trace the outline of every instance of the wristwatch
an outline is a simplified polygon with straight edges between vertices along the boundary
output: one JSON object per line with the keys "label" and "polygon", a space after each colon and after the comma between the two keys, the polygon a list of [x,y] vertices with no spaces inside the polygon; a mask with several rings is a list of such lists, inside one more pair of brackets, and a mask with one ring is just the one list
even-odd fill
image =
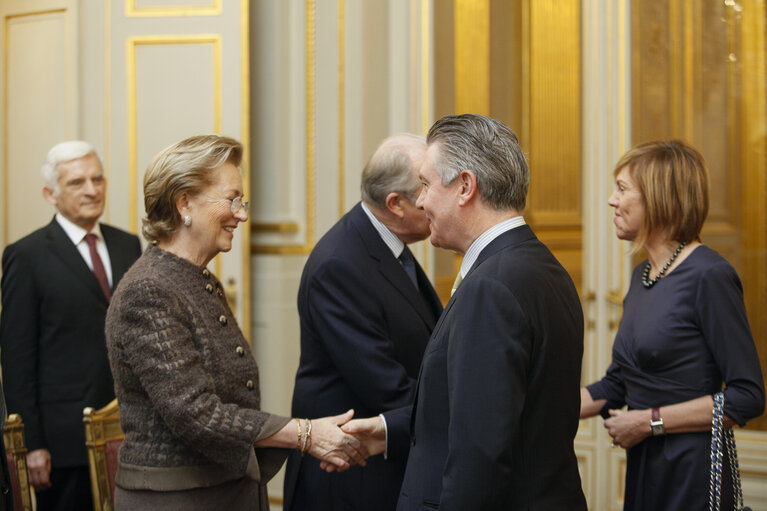
{"label": "wristwatch", "polygon": [[660,416],[659,408],[653,408],[651,412],[651,418],[650,425],[653,436],[665,435],[665,430],[663,424],[663,420]]}

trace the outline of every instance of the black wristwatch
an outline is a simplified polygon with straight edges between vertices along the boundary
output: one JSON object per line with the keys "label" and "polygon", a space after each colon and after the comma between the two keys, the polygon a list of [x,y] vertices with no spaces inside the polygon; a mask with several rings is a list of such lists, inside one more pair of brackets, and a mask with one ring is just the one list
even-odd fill
{"label": "black wristwatch", "polygon": [[659,436],[665,434],[665,430],[663,424],[663,420],[660,416],[659,408],[653,408],[651,412],[651,418],[650,425],[653,436]]}

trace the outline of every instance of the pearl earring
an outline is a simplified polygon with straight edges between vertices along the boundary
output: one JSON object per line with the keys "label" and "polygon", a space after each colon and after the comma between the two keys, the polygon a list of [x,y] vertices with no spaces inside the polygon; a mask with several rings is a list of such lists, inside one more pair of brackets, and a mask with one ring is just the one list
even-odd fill
{"label": "pearl earring", "polygon": [[187,227],[191,226],[192,220],[190,215],[186,215],[184,218],[184,225]]}

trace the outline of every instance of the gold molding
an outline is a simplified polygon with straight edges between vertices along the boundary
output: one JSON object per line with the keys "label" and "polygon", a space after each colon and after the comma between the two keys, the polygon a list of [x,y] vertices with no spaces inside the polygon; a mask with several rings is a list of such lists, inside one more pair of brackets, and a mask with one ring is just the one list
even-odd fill
{"label": "gold molding", "polygon": [[[759,350],[759,357],[763,367],[767,360],[767,321],[763,312],[767,307],[767,297],[764,292],[767,287],[767,231],[767,177],[764,170],[767,165],[767,85],[764,78],[767,67],[767,49],[765,45],[765,34],[767,30],[767,7],[764,0],[745,0],[741,3],[743,12],[741,45],[742,92],[741,147],[743,176],[742,180],[743,258],[743,272],[751,279],[744,288],[744,296],[751,309],[751,328]],[[751,426],[761,429],[767,428],[767,417],[763,416],[751,422]]]}
{"label": "gold molding", "polygon": [[431,36],[430,29],[430,5],[429,0],[421,0],[421,35],[420,39],[421,71],[421,133],[426,136],[431,124],[430,111],[430,77],[431,73],[430,66],[430,54],[431,50],[430,45]]}
{"label": "gold molding", "polygon": [[136,0],[125,0],[125,16],[129,18],[134,17],[176,17],[199,16],[219,16],[222,12],[222,0],[212,0],[212,5],[206,6],[187,6],[165,7],[136,7]]}
{"label": "gold molding", "polygon": [[[315,157],[315,116],[316,112],[315,81],[316,64],[315,59],[315,31],[316,27],[315,8],[315,0],[305,0],[306,19],[305,24],[305,49],[306,53],[305,72],[305,105],[306,109],[305,116],[306,157],[305,162],[306,190],[306,231],[304,244],[269,245],[252,243],[250,249],[252,254],[276,254],[287,255],[306,254],[310,253],[314,245],[316,216],[315,207],[315,184],[316,180]],[[259,223],[262,229],[273,229],[281,223]]]}
{"label": "gold molding", "polygon": [[137,146],[138,142],[137,123],[137,87],[136,64],[136,47],[141,46],[147,46],[209,44],[213,46],[213,77],[214,81],[213,102],[214,109],[213,130],[217,133],[221,133],[222,99],[222,71],[221,36],[217,34],[201,34],[197,35],[171,35],[133,36],[126,39],[127,49],[126,66],[128,133],[128,159],[130,228],[133,232],[137,232],[138,222],[138,177]]}
{"label": "gold molding", "polygon": [[269,223],[251,222],[250,230],[254,233],[267,233],[294,234],[300,231],[300,225],[296,222],[281,222]]}
{"label": "gold molding", "polygon": [[345,212],[345,191],[346,185],[345,152],[345,25],[346,21],[345,16],[345,0],[338,0],[338,106],[338,120],[339,126],[338,130],[339,144],[338,148],[339,196],[339,217],[343,216]]}
{"label": "gold molding", "polygon": [[[111,168],[111,154],[110,133],[111,129],[110,125],[111,119],[111,18],[111,2],[106,0],[104,15],[104,122],[104,143],[103,164],[108,186],[110,180]],[[108,200],[106,209],[107,223],[111,222],[111,207],[112,201]]]}
{"label": "gold molding", "polygon": [[[632,18],[629,18],[629,23],[625,21],[628,15],[625,2],[619,0],[618,5],[619,29],[618,84],[619,89],[618,94],[619,97],[618,102],[618,151],[619,155],[624,154],[628,149],[630,134],[627,133],[628,117],[626,106],[628,102],[626,98],[627,84],[626,43],[628,39],[625,33],[625,27],[632,23]],[[622,241],[617,244],[620,252],[619,257],[619,292],[621,295],[620,305],[622,306],[622,297],[627,291],[626,281],[629,273],[626,269],[626,259],[624,246]],[[610,185],[609,189],[612,190],[613,184],[613,176],[610,172]],[[609,295],[607,300],[610,301]],[[615,247],[615,243],[611,246]]]}
{"label": "gold molding", "polygon": [[303,253],[309,253],[314,245],[315,215],[315,180],[316,176],[315,159],[316,148],[315,131],[316,102],[315,91],[315,74],[316,70],[315,53],[315,33],[316,27],[315,6],[315,0],[306,0],[306,189],[306,235]]}
{"label": "gold molding", "polygon": [[[241,164],[243,177],[243,191],[246,196],[250,196],[250,177],[251,173],[250,162],[250,74],[250,60],[249,43],[250,39],[249,8],[249,0],[240,0],[240,38],[241,104],[240,108],[241,114],[241,141],[243,145],[243,159]],[[240,287],[243,305],[241,329],[249,343],[253,344],[250,322],[251,318],[251,280],[250,269],[251,265],[250,238],[250,215],[242,228],[244,238],[242,242],[241,255],[242,262]]]}
{"label": "gold molding", "polygon": [[670,132],[674,134],[680,133],[680,93],[683,85],[680,81],[678,76],[679,72],[678,69],[685,69],[679,65],[684,63],[683,58],[679,55],[684,49],[677,30],[681,17],[678,2],[681,0],[670,0],[668,5],[669,13],[669,59],[670,63],[669,90],[669,120]]}
{"label": "gold molding", "polygon": [[[430,64],[431,54],[430,43],[432,35],[430,32],[431,25],[430,20],[431,13],[429,0],[421,0],[420,19],[420,40],[421,78],[420,82],[421,110],[421,134],[426,135],[431,124],[430,109],[430,93],[431,73]],[[425,243],[421,243],[420,257],[422,269],[429,276],[431,263],[428,238]],[[413,0],[415,5],[416,0]]]}
{"label": "gold molding", "polygon": [[9,79],[9,49],[10,45],[9,36],[9,26],[12,20],[20,18],[60,13],[65,15],[65,24],[69,33],[68,19],[66,16],[68,9],[63,8],[61,9],[51,9],[6,15],[4,21],[4,44],[3,49],[4,55],[3,68],[3,135],[3,146],[2,165],[3,174],[2,178],[3,182],[3,246],[7,245],[9,237],[9,189],[8,164],[9,146],[8,135],[9,131],[8,110],[9,101],[8,97]]}

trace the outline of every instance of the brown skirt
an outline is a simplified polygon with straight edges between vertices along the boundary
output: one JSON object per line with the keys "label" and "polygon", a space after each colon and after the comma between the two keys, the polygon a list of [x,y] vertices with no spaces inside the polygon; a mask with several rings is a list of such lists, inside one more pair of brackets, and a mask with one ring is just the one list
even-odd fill
{"label": "brown skirt", "polygon": [[171,511],[203,511],[210,510],[255,511],[269,511],[269,505],[266,487],[252,479],[246,477],[214,486],[176,491],[127,490],[116,486],[114,497],[114,511],[156,510]]}

